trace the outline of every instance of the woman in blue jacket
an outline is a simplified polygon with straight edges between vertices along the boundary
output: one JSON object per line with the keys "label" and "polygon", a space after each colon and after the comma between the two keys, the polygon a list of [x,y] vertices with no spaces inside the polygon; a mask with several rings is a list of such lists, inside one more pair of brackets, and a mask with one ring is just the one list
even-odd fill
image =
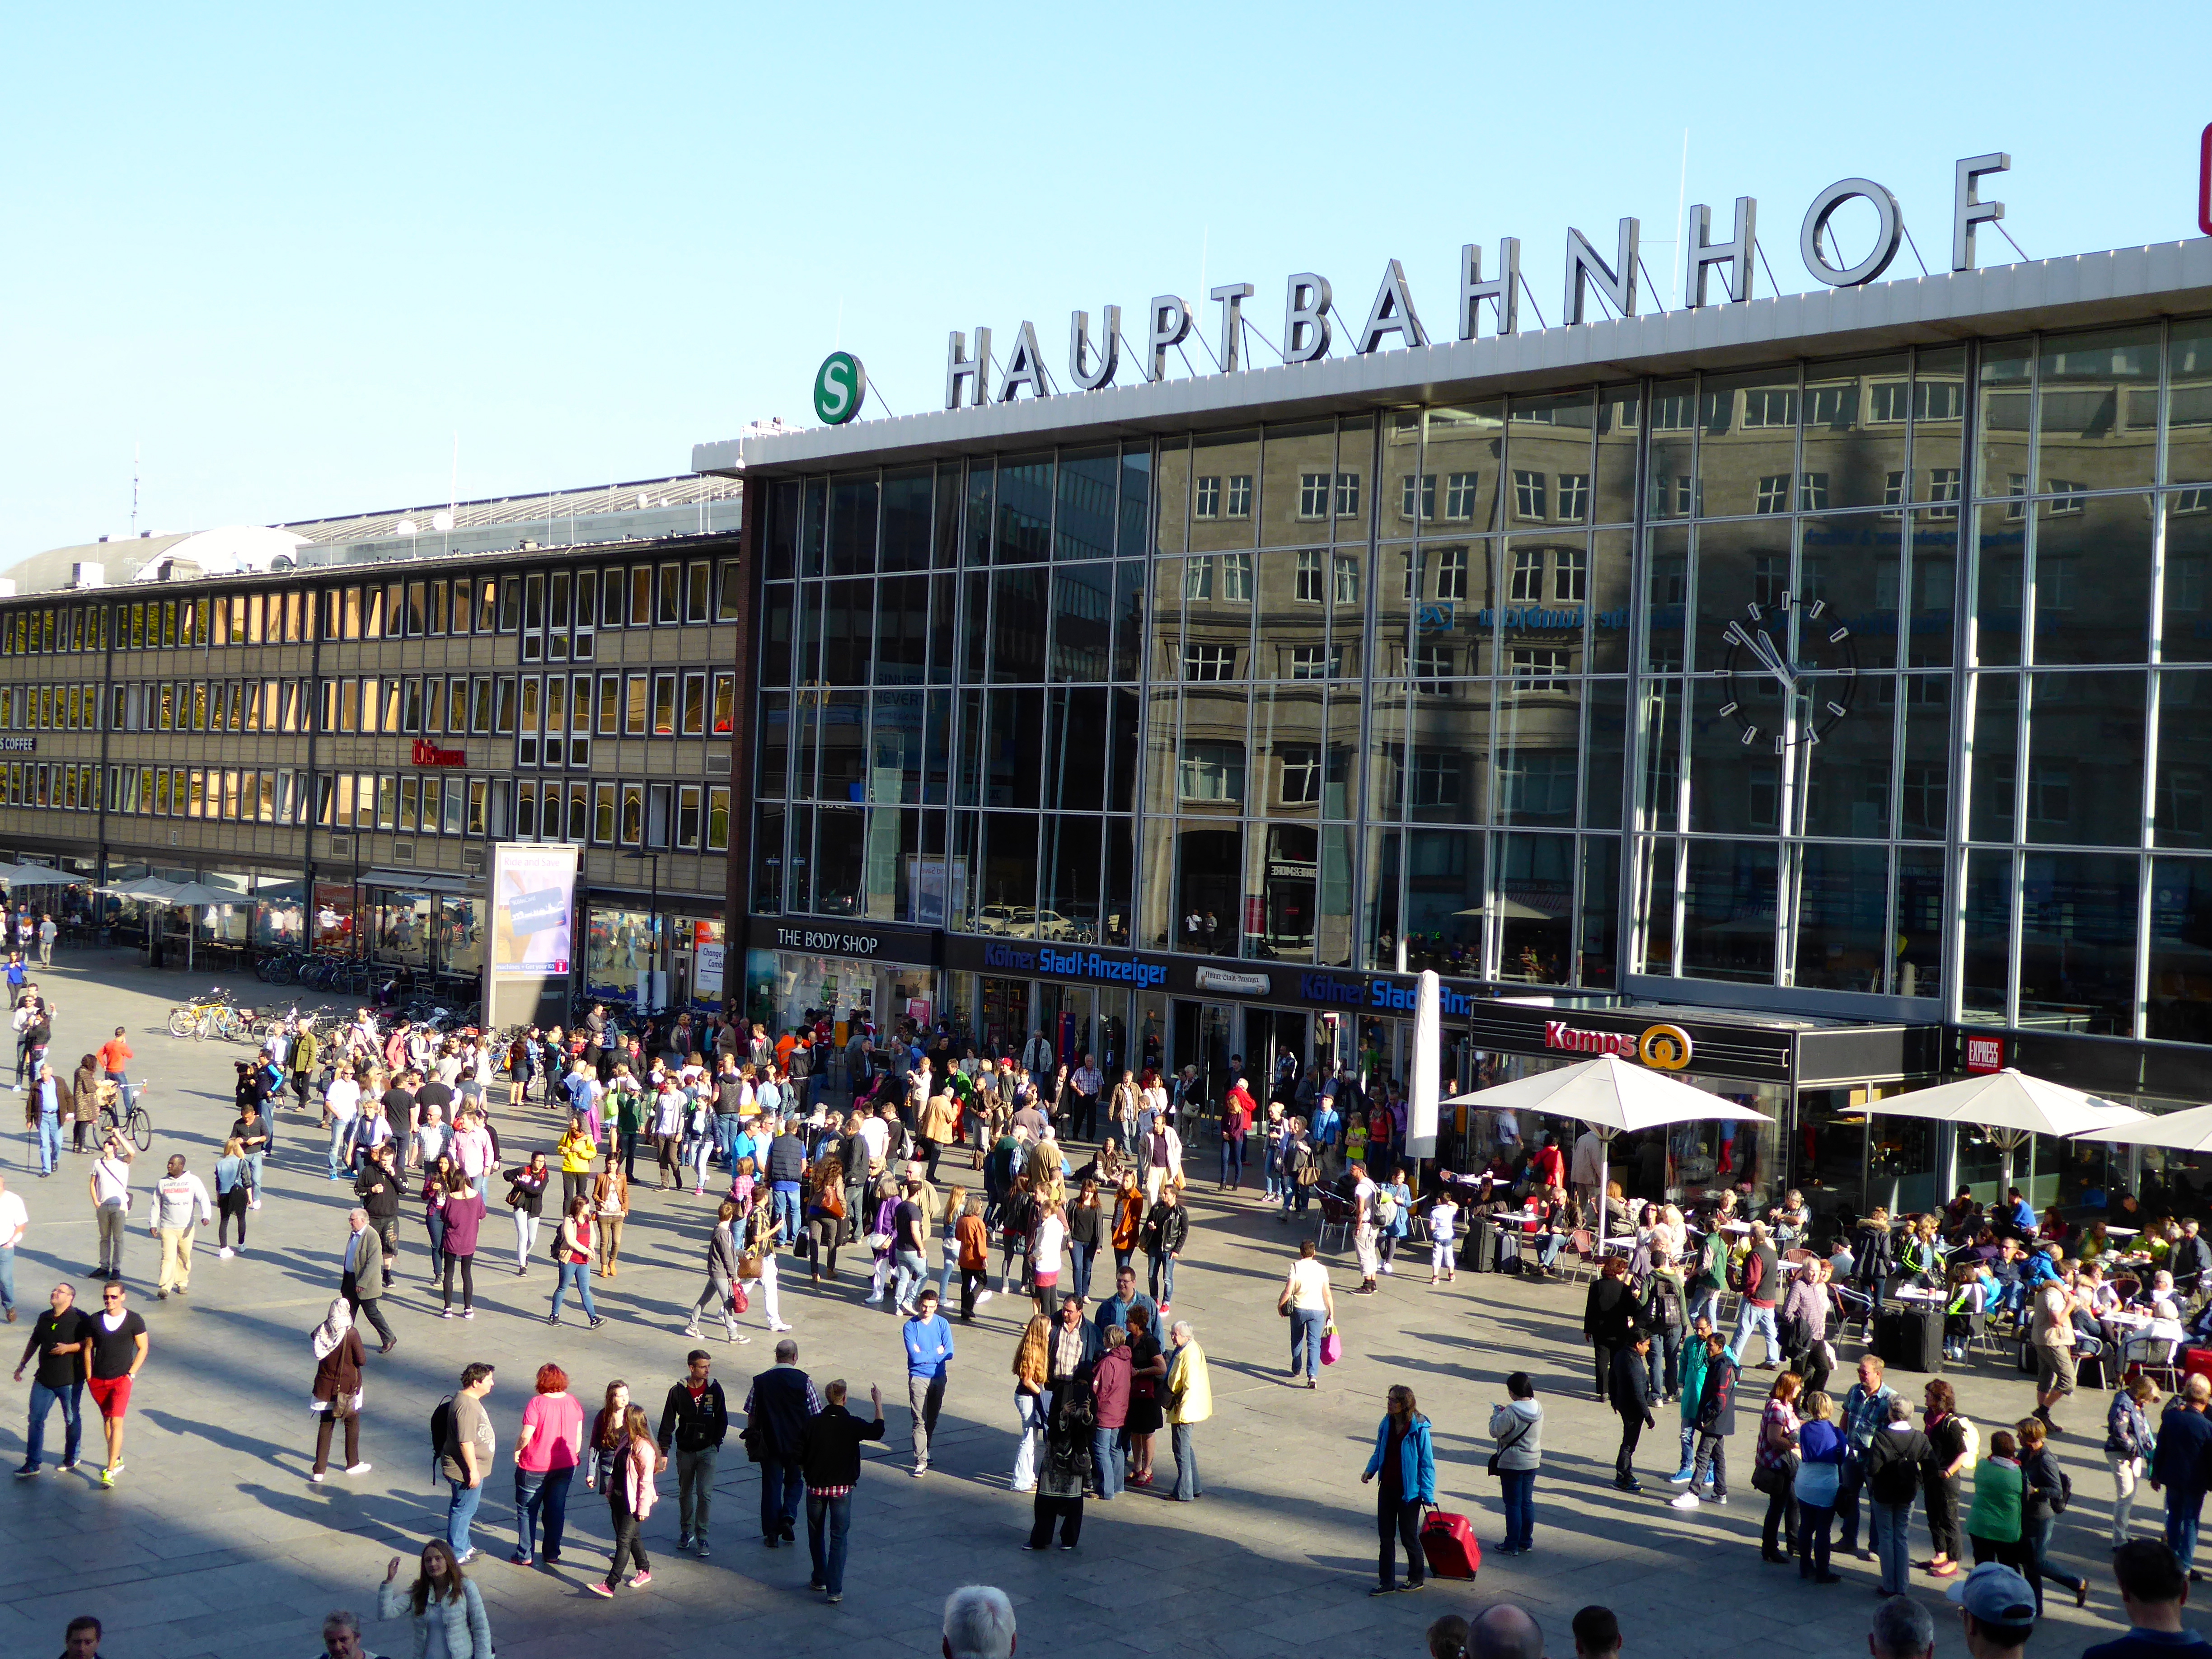
{"label": "woman in blue jacket", "polygon": [[1418,1590],[1425,1586],[1425,1560],[1418,1536],[1421,1509],[1435,1504],[1435,1465],[1428,1419],[1419,1413],[1412,1389],[1400,1384],[1389,1389],[1386,1415],[1379,1425],[1375,1449],[1362,1479],[1364,1484],[1381,1477],[1377,1510],[1380,1546],[1377,1586],[1370,1595],[1390,1594],[1399,1589],[1395,1574],[1397,1548],[1401,1543],[1408,1562],[1405,1590]]}

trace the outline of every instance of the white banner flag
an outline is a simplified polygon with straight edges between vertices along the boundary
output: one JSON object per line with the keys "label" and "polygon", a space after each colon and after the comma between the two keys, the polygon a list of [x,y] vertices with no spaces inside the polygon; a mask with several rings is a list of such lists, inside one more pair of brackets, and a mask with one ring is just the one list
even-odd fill
{"label": "white banner flag", "polygon": [[1413,1036],[1410,1109],[1407,1153],[1418,1160],[1436,1156],[1439,1097],[1440,981],[1434,970],[1425,970],[1419,977]]}

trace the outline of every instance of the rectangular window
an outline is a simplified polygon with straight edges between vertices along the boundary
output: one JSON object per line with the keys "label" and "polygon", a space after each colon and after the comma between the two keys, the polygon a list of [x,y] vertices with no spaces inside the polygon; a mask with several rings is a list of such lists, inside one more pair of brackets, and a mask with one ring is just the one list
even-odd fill
{"label": "rectangular window", "polygon": [[1220,515],[1221,479],[1217,475],[1196,477],[1193,514],[1194,519],[1207,520],[1217,520]]}
{"label": "rectangular window", "polygon": [[1436,508],[1436,482],[1434,474],[1411,474],[1402,476],[1401,481],[1401,498],[1400,517],[1406,521],[1429,521],[1434,520]]}
{"label": "rectangular window", "polygon": [[744,592],[744,567],[740,561],[728,560],[721,562],[717,592],[715,621],[721,623],[735,622],[739,619]]}
{"label": "rectangular window", "polygon": [[672,799],[672,787],[664,783],[648,784],[647,792],[645,844],[649,848],[669,848]]}
{"label": "rectangular window", "polygon": [[620,784],[618,835],[619,844],[634,847],[639,845],[642,838],[644,824],[644,786],[641,782],[631,781]]}
{"label": "rectangular window", "polygon": [[1554,600],[1560,603],[1583,603],[1587,597],[1588,552],[1586,549],[1569,548],[1554,550]]}
{"label": "rectangular window", "polygon": [[705,732],[707,677],[703,672],[688,672],[683,677],[680,732],[686,736],[701,736]]}
{"label": "rectangular window", "polygon": [[1253,480],[1251,475],[1231,475],[1227,481],[1228,487],[1224,516],[1232,520],[1247,519],[1250,516]]}
{"label": "rectangular window", "polygon": [[1587,518],[1589,508],[1589,477],[1587,473],[1557,474],[1557,499],[1559,520],[1567,523],[1581,522]]}
{"label": "rectangular window", "polygon": [[1753,387],[1745,392],[1742,425],[1746,428],[1767,428],[1794,426],[1796,422],[1796,393],[1795,388]]}
{"label": "rectangular window", "polygon": [[1436,573],[1434,598],[1439,600],[1464,601],[1468,597],[1468,550],[1463,546],[1449,546],[1432,550]]}
{"label": "rectangular window", "polygon": [[401,732],[416,736],[424,731],[425,707],[423,684],[420,678],[410,677],[403,681]]}
{"label": "rectangular window", "polygon": [[680,620],[679,565],[666,562],[655,568],[655,601],[654,616],[657,625],[676,625]]}
{"label": "rectangular window", "polygon": [[2057,498],[2047,503],[2045,509],[2046,515],[2078,513],[2084,509],[2085,501],[2082,493],[2088,486],[2083,482],[2054,477],[2045,480],[2045,491]]}
{"label": "rectangular window", "polygon": [[1340,519],[1355,519],[1358,516],[1360,495],[1359,475],[1354,472],[1346,471],[1337,473],[1335,516]]}
{"label": "rectangular window", "polygon": [[448,676],[446,681],[445,722],[441,729],[450,734],[459,734],[467,731],[469,684],[466,676]]}
{"label": "rectangular window", "polygon": [[735,678],[734,672],[719,672],[714,675],[710,711],[709,734],[719,738],[733,735]]}
{"label": "rectangular window", "polygon": [[647,727],[649,677],[642,672],[626,676],[623,735],[629,737],[641,737],[647,734]]}
{"label": "rectangular window", "polygon": [[1310,521],[1324,519],[1328,514],[1331,477],[1328,472],[1301,472],[1297,516],[1301,520]]}
{"label": "rectangular window", "polygon": [[1790,475],[1786,474],[1761,476],[1758,478],[1755,512],[1763,514],[1784,514],[1789,510]]}
{"label": "rectangular window", "polygon": [[1182,651],[1183,677],[1186,681],[1224,681],[1235,678],[1236,649],[1231,646],[1186,643]]}
{"label": "rectangular window", "polygon": [[1558,691],[1565,689],[1560,681],[1569,670],[1569,653],[1565,648],[1515,647],[1510,650],[1510,667],[1515,691],[1522,693]]}
{"label": "rectangular window", "polygon": [[410,775],[399,779],[398,828],[401,833],[415,834],[418,827],[418,805],[419,783],[416,776]]}
{"label": "rectangular window", "polygon": [[1929,500],[1934,502],[1952,504],[1945,510],[1931,512],[1928,516],[1932,519],[1949,519],[1957,517],[1956,503],[1960,500],[1962,475],[1961,469],[1936,467],[1930,470]]}
{"label": "rectangular window", "polygon": [[1340,647],[1332,649],[1315,645],[1289,647],[1286,660],[1286,677],[1294,679],[1334,678],[1340,673],[1342,654]]}
{"label": "rectangular window", "polygon": [[1179,769],[1179,794],[1182,800],[1240,804],[1244,795],[1244,755],[1242,744],[1231,743],[1185,742],[1181,750]]}
{"label": "rectangular window", "polygon": [[675,845],[680,849],[695,849],[699,846],[702,793],[702,787],[697,785],[683,785],[677,790],[677,816]]}
{"label": "rectangular window", "polygon": [[516,731],[516,676],[501,676],[496,680],[495,718],[493,730],[495,735],[512,735]]}
{"label": "rectangular window", "polygon": [[574,623],[573,615],[571,573],[564,570],[551,573],[550,580],[547,629],[547,659],[552,661],[568,660]]}
{"label": "rectangular window", "polygon": [[1889,470],[1885,472],[1883,504],[1886,510],[1884,517],[1900,517],[1905,492],[1905,473],[1900,470]]}
{"label": "rectangular window", "polygon": [[643,627],[650,624],[653,613],[653,566],[641,565],[631,568],[628,626]]}
{"label": "rectangular window", "polygon": [[598,845],[612,845],[615,840],[617,785],[603,781],[593,785],[593,802],[591,840]]}
{"label": "rectangular window", "polygon": [[677,676],[672,673],[658,673],[653,676],[652,732],[654,736],[673,735],[676,730],[677,708]]}
{"label": "rectangular window", "polygon": [[[1445,516],[1448,520],[1464,522],[1474,519],[1478,501],[1480,473],[1474,471],[1462,471],[1447,474]],[[1539,502],[1542,491],[1539,484]]]}
{"label": "rectangular window", "polygon": [[1222,599],[1226,602],[1249,602],[1253,596],[1253,556],[1249,554],[1225,554],[1220,556],[1223,580]]}
{"label": "rectangular window", "polygon": [[727,852],[729,844],[729,827],[731,790],[726,787],[708,787],[708,793],[706,836],[706,849],[709,852]]}
{"label": "rectangular window", "polygon": [[438,834],[442,811],[442,780],[435,775],[424,775],[420,781],[420,831],[426,836]]}
{"label": "rectangular window", "polygon": [[468,706],[468,729],[473,734],[489,733],[491,730],[492,696],[492,679],[486,675],[471,678]]}
{"label": "rectangular window", "polygon": [[450,597],[449,630],[453,635],[467,635],[474,630],[474,580],[456,580],[452,583]]}
{"label": "rectangular window", "polygon": [[1333,603],[1339,606],[1360,605],[1360,563],[1358,556],[1339,554],[1333,556],[1334,592]]}
{"label": "rectangular window", "polygon": [[1298,552],[1297,556],[1295,597],[1297,602],[1316,604],[1323,602],[1322,554],[1317,550]]}
{"label": "rectangular window", "polygon": [[521,660],[526,663],[541,660],[543,653],[543,635],[544,625],[544,578],[543,573],[531,573],[523,578]]}
{"label": "rectangular window", "polygon": [[1516,517],[1540,520],[1547,517],[1547,481],[1544,474],[1539,471],[1515,469],[1515,510]]}
{"label": "rectangular window", "polygon": [[377,812],[377,828],[390,830],[395,827],[397,806],[397,780],[393,775],[379,775],[377,780],[376,809]]}
{"label": "rectangular window", "polygon": [[1799,511],[1813,512],[1826,510],[1829,504],[1829,487],[1830,475],[1825,471],[1808,471],[1800,475]]}
{"label": "rectangular window", "polygon": [[535,766],[538,763],[539,735],[543,717],[541,681],[533,676],[520,680],[520,723],[517,737],[516,762],[518,765]]}
{"label": "rectangular window", "polygon": [[1542,586],[1546,559],[1545,550],[1516,548],[1513,550],[1509,592],[1510,600],[1517,603],[1541,603],[1543,597]]}
{"label": "rectangular window", "polygon": [[488,784],[484,778],[471,778],[468,784],[466,834],[472,836],[483,836],[487,833],[486,811]]}
{"label": "rectangular window", "polygon": [[1449,678],[1454,672],[1454,652],[1449,645],[1438,642],[1426,642],[1417,647],[1412,653],[1409,665],[1412,676],[1416,681],[1436,681]]}
{"label": "rectangular window", "polygon": [[336,729],[341,732],[352,733],[358,731],[361,701],[359,682],[350,678],[337,684],[339,693]]}
{"label": "rectangular window", "polygon": [[684,619],[687,623],[703,623],[709,621],[711,613],[711,583],[712,566],[708,561],[689,562],[685,573],[685,599]]}
{"label": "rectangular window", "polygon": [[503,634],[516,632],[520,625],[522,602],[522,583],[520,576],[509,575],[500,579],[497,615],[497,631]]}
{"label": "rectangular window", "polygon": [[538,789],[535,782],[526,781],[516,786],[514,821],[516,838],[525,840],[535,839],[537,835]]}
{"label": "rectangular window", "polygon": [[429,584],[426,632],[433,637],[446,634],[449,611],[449,582],[436,580]]}
{"label": "rectangular window", "polygon": [[596,730],[599,735],[616,736],[620,734],[621,698],[621,676],[613,674],[602,674],[599,678],[597,686]]}
{"label": "rectangular window", "polygon": [[1200,556],[1187,559],[1184,563],[1183,598],[1187,600],[1210,600],[1212,596],[1212,574],[1213,561],[1211,557]]}

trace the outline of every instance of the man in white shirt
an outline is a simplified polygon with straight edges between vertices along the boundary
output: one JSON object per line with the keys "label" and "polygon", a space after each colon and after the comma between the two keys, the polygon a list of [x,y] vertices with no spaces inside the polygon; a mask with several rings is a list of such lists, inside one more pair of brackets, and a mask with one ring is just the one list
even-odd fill
{"label": "man in white shirt", "polygon": [[890,1133],[889,1126],[879,1115],[870,1113],[862,1119],[857,1133],[868,1148],[871,1161],[887,1163]]}
{"label": "man in white shirt", "polygon": [[52,952],[58,929],[52,914],[44,915],[39,927],[38,935],[41,966],[52,967]]}
{"label": "man in white shirt", "polygon": [[27,1212],[21,1196],[8,1191],[4,1177],[0,1177],[0,1314],[8,1323],[16,1322],[14,1272],[15,1249],[22,1238],[29,1223]]}
{"label": "man in white shirt", "polygon": [[362,1097],[361,1086],[353,1076],[350,1066],[341,1065],[326,1087],[325,1097],[325,1122],[331,1135],[328,1155],[328,1180],[340,1180],[342,1168],[350,1174],[352,1134]]}
{"label": "man in white shirt", "polygon": [[161,1259],[157,1284],[158,1299],[167,1300],[173,1287],[180,1297],[187,1291],[191,1266],[193,1223],[205,1228],[212,1223],[213,1207],[201,1178],[187,1172],[185,1158],[179,1153],[169,1158],[165,1176],[156,1185],[154,1213],[149,1230],[161,1239]]}
{"label": "man in white shirt", "polygon": [[127,1214],[131,1200],[129,1184],[132,1152],[119,1133],[111,1131],[91,1170],[88,1188],[94,1208],[100,1253],[99,1274],[110,1281],[120,1278]]}
{"label": "man in white shirt", "polygon": [[1598,1188],[1604,1163],[1604,1142],[1594,1128],[1585,1130],[1574,1144],[1570,1167],[1570,1186],[1586,1218],[1595,1213],[1594,1206],[1600,1197]]}

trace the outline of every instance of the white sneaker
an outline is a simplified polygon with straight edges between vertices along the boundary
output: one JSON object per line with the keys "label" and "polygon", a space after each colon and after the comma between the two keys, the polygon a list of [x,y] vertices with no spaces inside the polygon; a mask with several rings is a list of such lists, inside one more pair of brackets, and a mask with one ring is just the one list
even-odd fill
{"label": "white sneaker", "polygon": [[324,1484],[325,1475],[321,1471],[311,1470],[308,1478],[313,1484]]}
{"label": "white sneaker", "polygon": [[1693,1510],[1699,1506],[1701,1501],[1695,1492],[1685,1492],[1669,1501],[1669,1506],[1678,1510]]}
{"label": "white sneaker", "polygon": [[795,1328],[790,1323],[782,1322],[771,1322],[770,1329],[775,1332],[787,1332]]}
{"label": "white sneaker", "polygon": [[979,1308],[992,1299],[995,1293],[986,1287],[979,1292],[977,1298],[977,1304]]}
{"label": "white sneaker", "polygon": [[218,1255],[218,1259],[224,1260],[231,1259],[235,1252],[228,1246],[219,1249]]}
{"label": "white sneaker", "polygon": [[694,1340],[700,1340],[702,1333],[694,1325],[686,1327],[680,1334],[684,1337]]}
{"label": "white sneaker", "polygon": [[344,1472],[349,1477],[357,1477],[371,1472],[372,1465],[367,1462],[362,1462],[347,1468]]}

